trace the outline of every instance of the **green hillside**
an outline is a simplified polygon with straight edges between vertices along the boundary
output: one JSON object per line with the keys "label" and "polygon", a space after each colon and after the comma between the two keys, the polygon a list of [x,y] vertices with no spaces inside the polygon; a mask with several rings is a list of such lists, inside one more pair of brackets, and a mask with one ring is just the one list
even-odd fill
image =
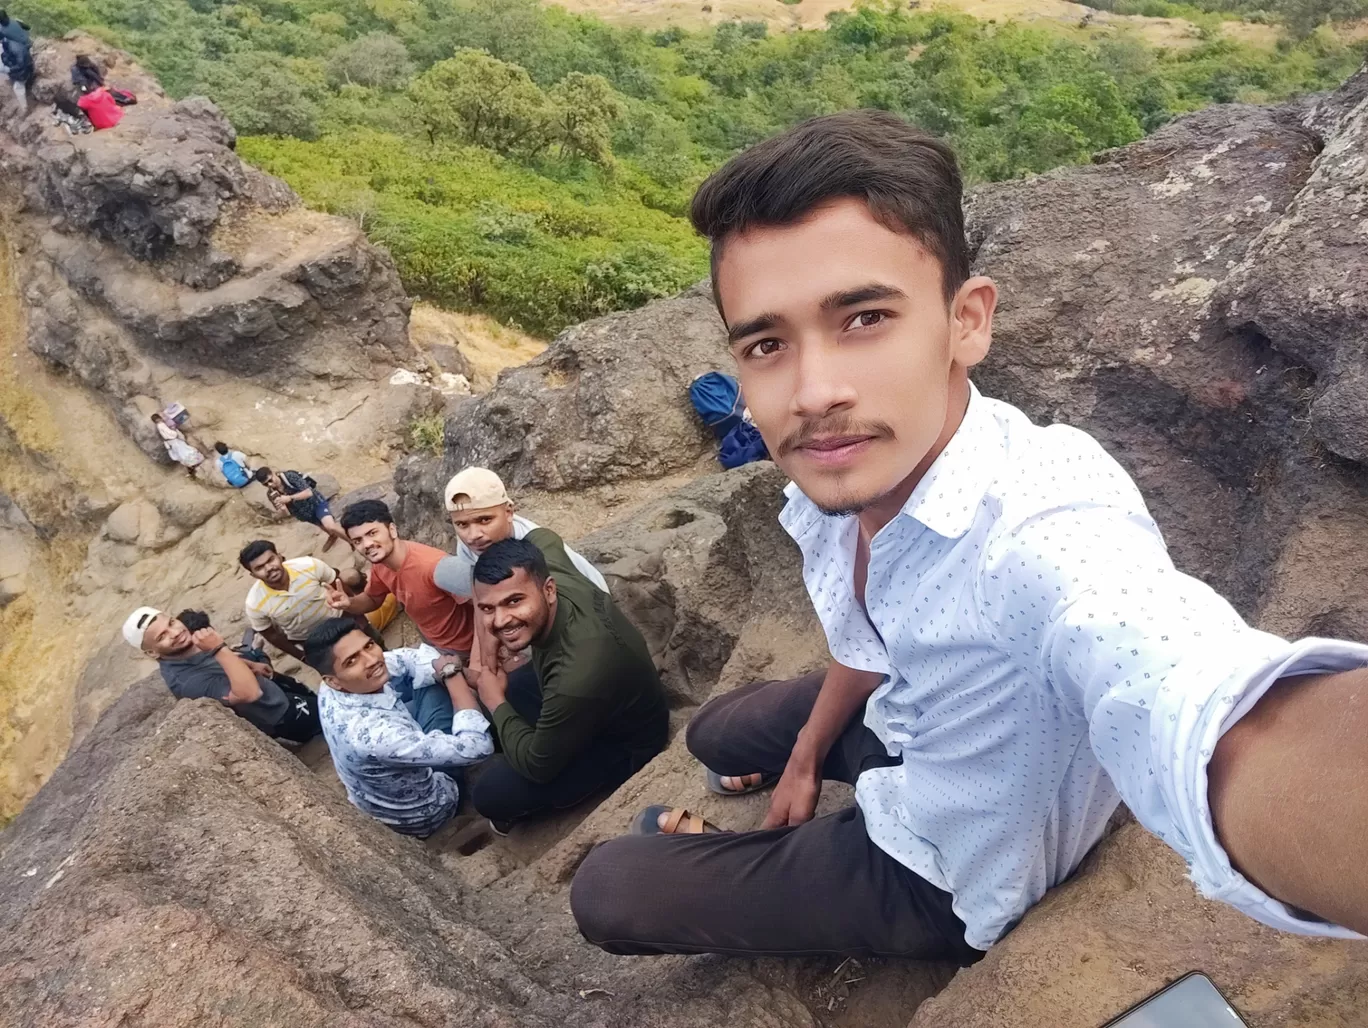
{"label": "green hillside", "polygon": [[[529,0],[93,0],[26,0],[10,7],[45,34],[83,27],[135,53],[175,95],[206,93],[218,102],[240,130],[243,156],[284,178],[314,206],[353,217],[393,252],[410,292],[448,306],[485,312],[543,335],[583,318],[668,294],[705,273],[706,253],[682,216],[693,186],[728,155],[803,118],[859,105],[891,109],[955,142],[971,180],[1009,178],[1087,159],[1094,151],[1132,141],[1179,113],[1213,102],[1273,100],[1334,85],[1359,65],[1363,54],[1318,24],[1331,16],[1352,16],[1361,0],[1284,0],[1281,12],[1244,12],[1255,18],[1284,17],[1292,27],[1274,50],[1231,42],[1214,29],[1194,47],[1169,52],[1123,36],[1092,42],[1043,29],[979,22],[963,15],[872,4],[829,16],[827,30],[769,34],[764,23],[728,23],[696,33],[673,29],[652,34],[614,27]],[[1145,0],[1199,21],[1202,10]]]}

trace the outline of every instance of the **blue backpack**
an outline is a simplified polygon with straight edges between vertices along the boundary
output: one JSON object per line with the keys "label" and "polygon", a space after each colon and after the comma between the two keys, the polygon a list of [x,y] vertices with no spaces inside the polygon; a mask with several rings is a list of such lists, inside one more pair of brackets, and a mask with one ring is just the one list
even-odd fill
{"label": "blue backpack", "polygon": [[220,465],[222,473],[227,482],[235,488],[243,488],[251,481],[251,477],[245,467],[228,455],[221,455]]}
{"label": "blue backpack", "polygon": [[768,459],[767,449],[757,429],[744,418],[745,405],[740,395],[739,385],[734,378],[718,372],[708,372],[697,377],[691,384],[689,390],[691,402],[699,415],[720,442],[718,458],[723,467],[729,469],[760,460]]}
{"label": "blue backpack", "polygon": [[706,425],[712,429],[716,438],[721,440],[738,424],[742,423],[744,406],[736,380],[720,372],[708,372],[695,378],[689,388],[690,399],[695,409]]}

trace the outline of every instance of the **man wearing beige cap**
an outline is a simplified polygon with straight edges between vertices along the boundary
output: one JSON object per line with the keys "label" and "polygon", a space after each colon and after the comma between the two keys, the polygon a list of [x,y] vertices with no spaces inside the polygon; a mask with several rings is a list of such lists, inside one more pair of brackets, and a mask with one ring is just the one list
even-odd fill
{"label": "man wearing beige cap", "polygon": [[[456,554],[443,560],[435,572],[434,579],[439,587],[457,596],[471,597],[473,585],[473,569],[479,555],[494,544],[508,538],[522,539],[540,526],[515,513],[515,507],[498,475],[485,468],[467,467],[449,480],[443,491],[445,508],[459,540]],[[584,557],[566,545],[565,550],[575,569],[601,591],[609,592],[602,574]]]}
{"label": "man wearing beige cap", "polygon": [[153,607],[143,606],[131,613],[123,624],[122,635],[127,643],[157,661],[163,678],[171,692],[180,699],[214,698],[271,737],[296,742],[305,742],[322,732],[315,697],[285,692],[270,676],[270,668],[247,660],[232,650],[212,627],[192,632],[180,620]]}

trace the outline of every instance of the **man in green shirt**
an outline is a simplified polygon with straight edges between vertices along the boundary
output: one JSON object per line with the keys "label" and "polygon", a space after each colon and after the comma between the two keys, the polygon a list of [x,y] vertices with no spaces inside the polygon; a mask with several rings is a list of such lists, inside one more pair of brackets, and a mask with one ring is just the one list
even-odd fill
{"label": "man in green shirt", "polygon": [[[617,787],[663,749],[667,740],[668,714],[664,692],[644,638],[608,596],[579,573],[557,534],[539,527],[520,540],[512,538],[493,544],[481,554],[474,568],[475,643],[466,677],[488,711],[502,750],[484,766],[471,791],[473,805],[502,833],[514,821],[548,810],[572,807],[601,789]],[[513,654],[529,649],[536,680],[526,675],[510,689],[508,676],[500,665],[501,652]]]}

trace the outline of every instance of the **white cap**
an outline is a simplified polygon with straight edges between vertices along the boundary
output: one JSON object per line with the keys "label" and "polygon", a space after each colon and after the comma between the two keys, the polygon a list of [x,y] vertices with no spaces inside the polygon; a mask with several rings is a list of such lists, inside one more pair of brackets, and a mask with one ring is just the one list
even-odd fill
{"label": "white cap", "polygon": [[147,606],[137,608],[125,621],[122,630],[123,637],[130,645],[139,650],[143,649],[143,640],[146,629],[156,617],[162,614],[160,610]]}
{"label": "white cap", "polygon": [[511,502],[502,481],[497,474],[485,468],[468,467],[450,479],[444,489],[445,508],[449,512],[484,509],[499,506]]}

